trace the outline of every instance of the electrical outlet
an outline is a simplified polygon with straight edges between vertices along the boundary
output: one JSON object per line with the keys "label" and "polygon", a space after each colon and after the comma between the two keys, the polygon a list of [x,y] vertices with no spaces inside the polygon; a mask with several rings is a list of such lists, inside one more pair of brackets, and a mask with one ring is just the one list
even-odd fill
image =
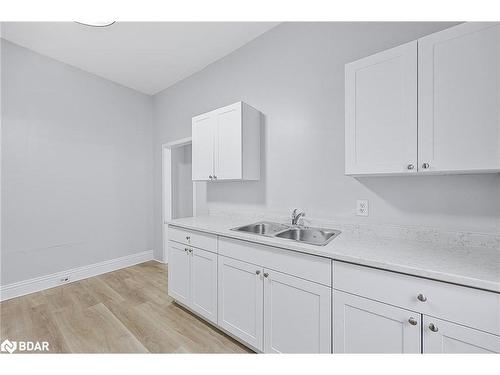
{"label": "electrical outlet", "polygon": [[356,215],[359,216],[368,216],[369,214],[369,207],[368,200],[357,200],[356,205]]}
{"label": "electrical outlet", "polygon": [[66,283],[70,281],[70,277],[68,276],[61,278],[60,281],[62,283]]}

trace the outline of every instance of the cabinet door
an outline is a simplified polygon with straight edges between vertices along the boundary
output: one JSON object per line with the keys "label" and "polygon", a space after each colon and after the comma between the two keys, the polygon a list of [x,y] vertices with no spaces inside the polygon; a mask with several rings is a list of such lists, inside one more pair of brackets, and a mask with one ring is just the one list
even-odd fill
{"label": "cabinet door", "polygon": [[189,306],[196,312],[208,320],[217,323],[217,254],[194,248],[190,248],[190,254],[191,258],[190,263],[190,302]]}
{"label": "cabinet door", "polygon": [[345,173],[353,175],[360,174],[416,173],[417,167],[417,42],[414,41],[362,59],[346,65],[345,72]]}
{"label": "cabinet door", "polygon": [[421,353],[421,315],[417,313],[335,290],[333,299],[334,309],[333,323],[334,327],[334,353]]}
{"label": "cabinet door", "polygon": [[222,108],[216,113],[217,123],[217,128],[215,154],[215,174],[217,180],[223,180],[242,179],[242,107],[240,102],[232,105]]}
{"label": "cabinet door", "polygon": [[419,169],[424,172],[455,171],[484,171],[500,169],[500,25],[493,23],[466,23],[419,39],[419,128],[418,133]]}
{"label": "cabinet door", "polygon": [[168,271],[168,291],[170,296],[183,304],[188,305],[189,301],[189,296],[190,290],[189,286],[190,280],[190,265],[189,267],[190,260],[189,253],[186,247],[180,244],[174,242],[170,242],[169,247],[169,253],[168,260],[169,258]]}
{"label": "cabinet door", "polygon": [[210,180],[209,176],[213,176],[214,172],[214,156],[216,121],[216,117],[212,114],[208,114],[193,118],[192,123],[192,180]]}
{"label": "cabinet door", "polygon": [[498,336],[450,322],[437,319],[432,317],[424,316],[423,339],[423,343],[424,353],[500,353],[500,336]]}
{"label": "cabinet door", "polygon": [[271,270],[264,269],[264,352],[269,353],[331,353],[331,289],[325,286]]}
{"label": "cabinet door", "polygon": [[258,350],[262,351],[263,343],[263,293],[262,268],[249,263],[244,262],[221,256],[219,256],[218,263],[218,325],[235,336]]}

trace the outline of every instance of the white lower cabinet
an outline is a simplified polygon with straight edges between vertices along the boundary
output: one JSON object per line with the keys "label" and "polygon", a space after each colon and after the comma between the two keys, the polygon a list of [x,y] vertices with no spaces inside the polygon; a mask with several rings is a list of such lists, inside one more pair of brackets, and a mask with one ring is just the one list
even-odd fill
{"label": "white lower cabinet", "polygon": [[[217,236],[174,229],[171,233],[169,244],[168,292],[171,297],[258,352],[273,353],[332,353],[372,353],[500,353],[500,294],[423,278],[319,257]],[[204,250],[192,246],[193,243],[204,246]]]}
{"label": "white lower cabinet", "polygon": [[267,353],[331,353],[331,288],[306,280],[249,263],[218,255],[218,323],[220,327],[257,350]]}
{"label": "white lower cabinet", "polygon": [[[332,347],[331,312],[331,260],[237,240],[232,240],[176,228],[169,228],[169,246],[168,291],[170,296],[256,351],[268,353],[331,353]],[[208,247],[212,251],[202,250],[191,245],[194,243]]]}
{"label": "white lower cabinet", "polygon": [[334,343],[335,353],[421,353],[421,314],[339,291],[334,291]]}
{"label": "white lower cabinet", "polygon": [[217,254],[194,248],[190,253],[191,258],[190,271],[190,307],[195,311],[212,322],[217,323]]}
{"label": "white lower cabinet", "polygon": [[432,317],[424,316],[423,333],[423,353],[500,353],[500,336],[495,335],[443,320],[437,319]]}
{"label": "white lower cabinet", "polygon": [[170,296],[181,303],[188,305],[190,289],[189,287],[190,259],[188,255],[187,247],[171,241],[169,244],[168,269],[168,292]]}
{"label": "white lower cabinet", "polygon": [[218,256],[218,325],[236,337],[247,343],[259,351],[263,350],[263,285],[262,278],[263,270],[261,267],[245,262],[222,256]]}
{"label": "white lower cabinet", "polygon": [[264,352],[269,353],[331,353],[331,289],[319,284],[275,271],[264,269]]}
{"label": "white lower cabinet", "polygon": [[171,241],[169,247],[168,288],[168,292],[170,296],[179,302],[190,308],[204,318],[214,323],[217,323],[217,254],[207,251],[190,247]]}
{"label": "white lower cabinet", "polygon": [[334,351],[340,353],[469,353],[489,352],[500,353],[500,294],[392,272],[342,262],[333,261],[333,284],[335,289],[333,295]]}

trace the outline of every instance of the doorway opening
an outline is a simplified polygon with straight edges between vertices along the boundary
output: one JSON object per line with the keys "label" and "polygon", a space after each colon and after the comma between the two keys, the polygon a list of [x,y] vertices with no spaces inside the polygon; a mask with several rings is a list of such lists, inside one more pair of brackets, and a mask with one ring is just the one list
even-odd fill
{"label": "doorway opening", "polygon": [[196,182],[192,181],[192,151],[191,138],[186,138],[168,143],[162,145],[162,190],[163,212],[163,262],[168,264],[168,233],[167,228],[169,220],[195,216],[207,213],[206,202],[206,182]]}

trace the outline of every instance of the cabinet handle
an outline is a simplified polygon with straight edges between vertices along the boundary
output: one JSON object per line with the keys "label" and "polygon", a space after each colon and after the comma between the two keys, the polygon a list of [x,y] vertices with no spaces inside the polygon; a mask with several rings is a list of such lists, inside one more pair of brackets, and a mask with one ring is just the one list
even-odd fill
{"label": "cabinet handle", "polygon": [[260,270],[256,270],[255,274],[256,272],[256,275],[258,275],[262,272]]}
{"label": "cabinet handle", "polygon": [[414,164],[408,164],[407,167],[408,170],[413,170],[414,168]]}
{"label": "cabinet handle", "polygon": [[265,272],[264,272],[263,276],[266,278],[270,275],[269,274]]}
{"label": "cabinet handle", "polygon": [[430,323],[429,325],[429,329],[433,332],[438,332],[438,328],[434,323]]}
{"label": "cabinet handle", "polygon": [[428,169],[430,167],[429,163],[423,163],[422,166],[423,169]]}
{"label": "cabinet handle", "polygon": [[421,302],[425,302],[427,301],[427,297],[426,296],[422,294],[418,294],[417,297],[417,299]]}
{"label": "cabinet handle", "polygon": [[410,317],[408,321],[410,324],[414,326],[418,324],[417,320],[414,317]]}

